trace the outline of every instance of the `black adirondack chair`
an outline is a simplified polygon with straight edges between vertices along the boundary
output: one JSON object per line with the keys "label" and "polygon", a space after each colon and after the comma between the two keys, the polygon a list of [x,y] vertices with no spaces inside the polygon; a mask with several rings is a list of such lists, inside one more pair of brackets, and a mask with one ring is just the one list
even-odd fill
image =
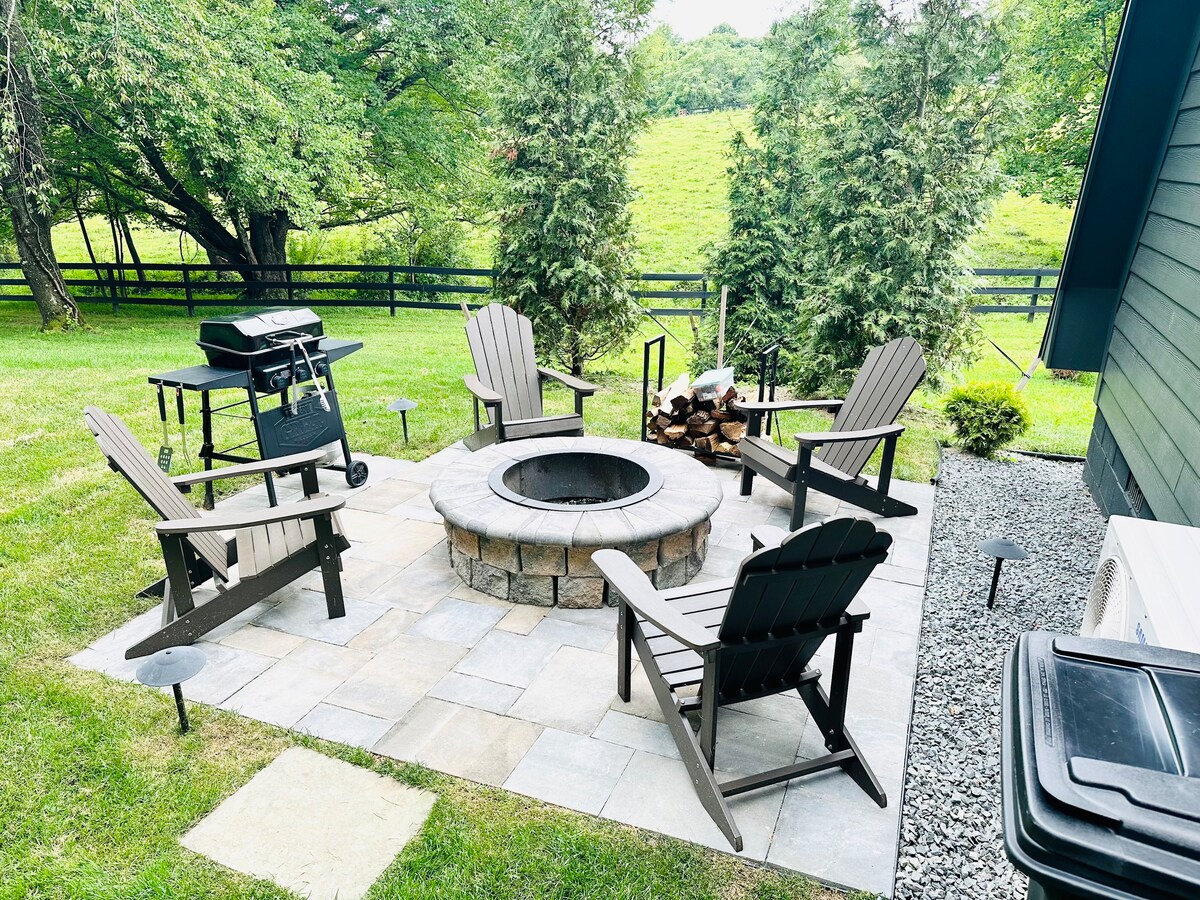
{"label": "black adirondack chair", "polygon": [[[630,700],[631,646],[635,648],[704,808],[736,850],[742,850],[742,837],[724,798],[824,770],[840,767],[882,808],[887,797],[844,725],[854,636],[870,613],[856,595],[876,565],[886,558],[892,539],[868,521],[846,517],[828,520],[789,534],[771,526],[754,531],[755,551],[744,559],[735,578],[658,591],[628,556],[617,550],[599,550],[591,557],[619,599],[617,692],[624,701]],[[719,708],[796,689],[824,734],[828,755],[718,784],[715,774]],[[826,638],[835,635],[835,652],[828,696],[818,683],[820,673],[808,665]],[[699,687],[698,695],[688,697],[680,691]],[[688,714],[699,717],[695,731]]]}
{"label": "black adirondack chair", "polygon": [[[466,332],[477,374],[464,376],[464,380],[474,399],[475,433],[464,440],[472,451],[493,443],[525,438],[553,436],[581,436],[583,432],[583,400],[598,390],[596,386],[577,378],[537,365],[530,320],[503,304],[493,303],[480,310],[466,325]],[[541,386],[546,378],[557,380],[575,392],[575,414],[544,416]],[[486,408],[487,425],[481,423],[480,404]]]}
{"label": "black adirondack chair", "polygon": [[[917,509],[888,495],[897,440],[905,428],[894,421],[926,373],[923,350],[916,340],[905,336],[871,350],[845,399],[762,402],[739,402],[736,407],[748,415],[747,435],[739,444],[742,462],[741,495],[750,495],[755,474],[759,474],[794,494],[790,523],[792,530],[802,526],[809,488],[886,517],[914,515]],[[820,407],[838,410],[829,432],[795,434],[799,449],[793,453],[762,437],[762,418],[779,411]],[[877,485],[873,488],[860,472],[882,440],[884,448]]]}
{"label": "black adirondack chair", "polygon": [[[321,569],[330,619],[346,615],[340,577],[340,553],[350,545],[336,529],[335,514],[344,504],[344,498],[319,495],[317,467],[328,460],[323,450],[168,478],[119,417],[90,406],[85,411],[85,420],[113,470],[122,474],[163,520],[156,527],[167,571],[166,578],[142,591],[143,596],[163,596],[162,627],[125,651],[127,660],[148,655],[166,647],[188,644],[315,568]],[[231,477],[300,471],[306,500],[256,511],[202,516],[180,493],[192,485]],[[212,578],[218,595],[197,605],[192,591]],[[233,530],[235,535],[227,541],[218,532]]]}

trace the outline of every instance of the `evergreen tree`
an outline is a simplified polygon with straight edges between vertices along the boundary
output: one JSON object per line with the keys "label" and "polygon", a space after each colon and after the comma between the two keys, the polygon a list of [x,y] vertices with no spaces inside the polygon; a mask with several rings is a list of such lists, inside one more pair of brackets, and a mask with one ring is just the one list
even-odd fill
{"label": "evergreen tree", "polygon": [[[782,337],[793,351],[790,374],[798,389],[808,392],[844,390],[871,347],[906,333],[922,341],[934,378],[962,359],[973,343],[971,279],[965,248],[1002,183],[992,158],[1004,113],[1005,82],[1001,76],[1002,44],[988,18],[969,0],[923,0],[909,17],[896,16],[874,0],[857,2],[847,17],[844,2],[828,0],[775,29],[769,41],[768,89],[755,119],[756,143],[735,143],[732,231],[716,257],[717,273],[736,299],[728,339],[743,354]],[[751,359],[734,357],[744,372],[754,370]]]}
{"label": "evergreen tree", "polygon": [[651,0],[546,0],[532,8],[520,42],[507,61],[508,83],[501,86],[498,104],[499,140],[494,156],[501,185],[496,287],[498,297],[532,319],[540,351],[580,376],[586,363],[625,343],[637,326],[639,311],[629,288],[634,273],[632,224],[628,206],[632,194],[626,164],[645,115],[643,86],[631,52],[633,38],[651,7]]}

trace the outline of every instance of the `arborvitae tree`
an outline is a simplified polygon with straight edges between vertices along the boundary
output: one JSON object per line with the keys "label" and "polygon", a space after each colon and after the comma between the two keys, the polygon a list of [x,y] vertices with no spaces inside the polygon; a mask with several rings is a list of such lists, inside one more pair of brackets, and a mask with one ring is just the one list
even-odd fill
{"label": "arborvitae tree", "polygon": [[[909,17],[897,16],[873,0],[856,3],[848,18],[842,0],[827,0],[772,35],[780,65],[767,67],[786,73],[789,61],[801,75],[801,90],[777,100],[770,90],[756,120],[757,145],[740,148],[732,194],[735,207],[760,193],[769,203],[747,235],[734,230],[718,256],[718,273],[738,298],[728,341],[748,349],[781,337],[793,352],[791,374],[796,387],[807,392],[844,390],[871,347],[907,333],[923,343],[933,377],[960,361],[973,345],[971,278],[965,248],[1001,185],[992,154],[1000,135],[1006,85],[1001,75],[1002,43],[988,19],[971,0],[923,0]],[[759,254],[765,270],[755,274],[743,248],[775,241],[777,252]],[[827,52],[814,58],[813,45]]]}
{"label": "arborvitae tree", "polygon": [[505,68],[510,77],[498,90],[499,141],[494,156],[501,186],[496,295],[532,319],[540,351],[580,376],[586,363],[625,343],[637,325],[639,312],[631,293],[634,241],[628,204],[632,197],[626,165],[644,116],[644,89],[631,53],[632,41],[651,5],[650,0],[549,0],[535,5]]}

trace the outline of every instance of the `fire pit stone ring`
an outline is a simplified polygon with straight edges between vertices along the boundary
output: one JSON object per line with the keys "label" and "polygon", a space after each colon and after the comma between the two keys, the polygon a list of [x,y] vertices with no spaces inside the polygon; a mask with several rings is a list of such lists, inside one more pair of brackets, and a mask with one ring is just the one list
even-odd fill
{"label": "fire pit stone ring", "polygon": [[600,607],[605,586],[590,558],[595,549],[616,548],[627,552],[660,589],[682,585],[698,574],[707,553],[710,518],[724,496],[719,481],[706,466],[677,451],[642,442],[607,438],[536,438],[491,445],[442,470],[431,486],[430,499],[444,520],[451,563],[459,577],[472,588],[503,600],[545,606]]}

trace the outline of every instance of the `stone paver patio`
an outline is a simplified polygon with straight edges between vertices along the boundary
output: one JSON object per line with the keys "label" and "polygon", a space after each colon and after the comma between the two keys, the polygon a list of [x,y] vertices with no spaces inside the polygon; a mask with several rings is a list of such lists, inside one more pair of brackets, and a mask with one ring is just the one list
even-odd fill
{"label": "stone paver patio", "polygon": [[[372,457],[370,484],[351,491],[338,473],[322,472],[323,489],[348,495],[341,523],[353,547],[343,555],[347,616],[328,621],[318,575],[310,575],[212,632],[200,644],[209,658],[204,672],[183,686],[187,698],[567,807],[727,851],[730,847],[702,809],[645,679],[636,674],[632,702],[615,697],[615,609],[546,608],[511,604],[465,587],[451,568],[443,524],[428,499],[428,485],[444,466],[468,452],[457,444],[417,464]],[[892,482],[895,495],[919,507],[919,516],[879,523],[896,538],[888,563],[878,567],[861,595],[873,614],[857,643],[846,721],[888,794],[888,807],[881,810],[838,770],[734,797],[728,803],[745,837],[744,857],[793,869],[837,886],[891,894],[896,859],[901,793],[934,495],[930,485]],[[754,773],[826,752],[798,696],[777,696],[722,710],[716,766],[725,777]],[[737,470],[717,468],[726,497],[712,519],[709,554],[696,581],[730,576],[751,547],[750,528],[761,523],[786,526],[789,496],[760,478],[750,499],[737,496]],[[123,660],[124,649],[157,625],[157,606],[72,657],[76,665],[132,681],[137,662]],[[868,515],[810,493],[809,521],[838,513]],[[265,491],[257,486],[221,503],[220,509],[263,506]],[[300,497],[298,477],[278,480],[281,503]],[[825,671],[831,666],[831,645],[813,663]]]}

